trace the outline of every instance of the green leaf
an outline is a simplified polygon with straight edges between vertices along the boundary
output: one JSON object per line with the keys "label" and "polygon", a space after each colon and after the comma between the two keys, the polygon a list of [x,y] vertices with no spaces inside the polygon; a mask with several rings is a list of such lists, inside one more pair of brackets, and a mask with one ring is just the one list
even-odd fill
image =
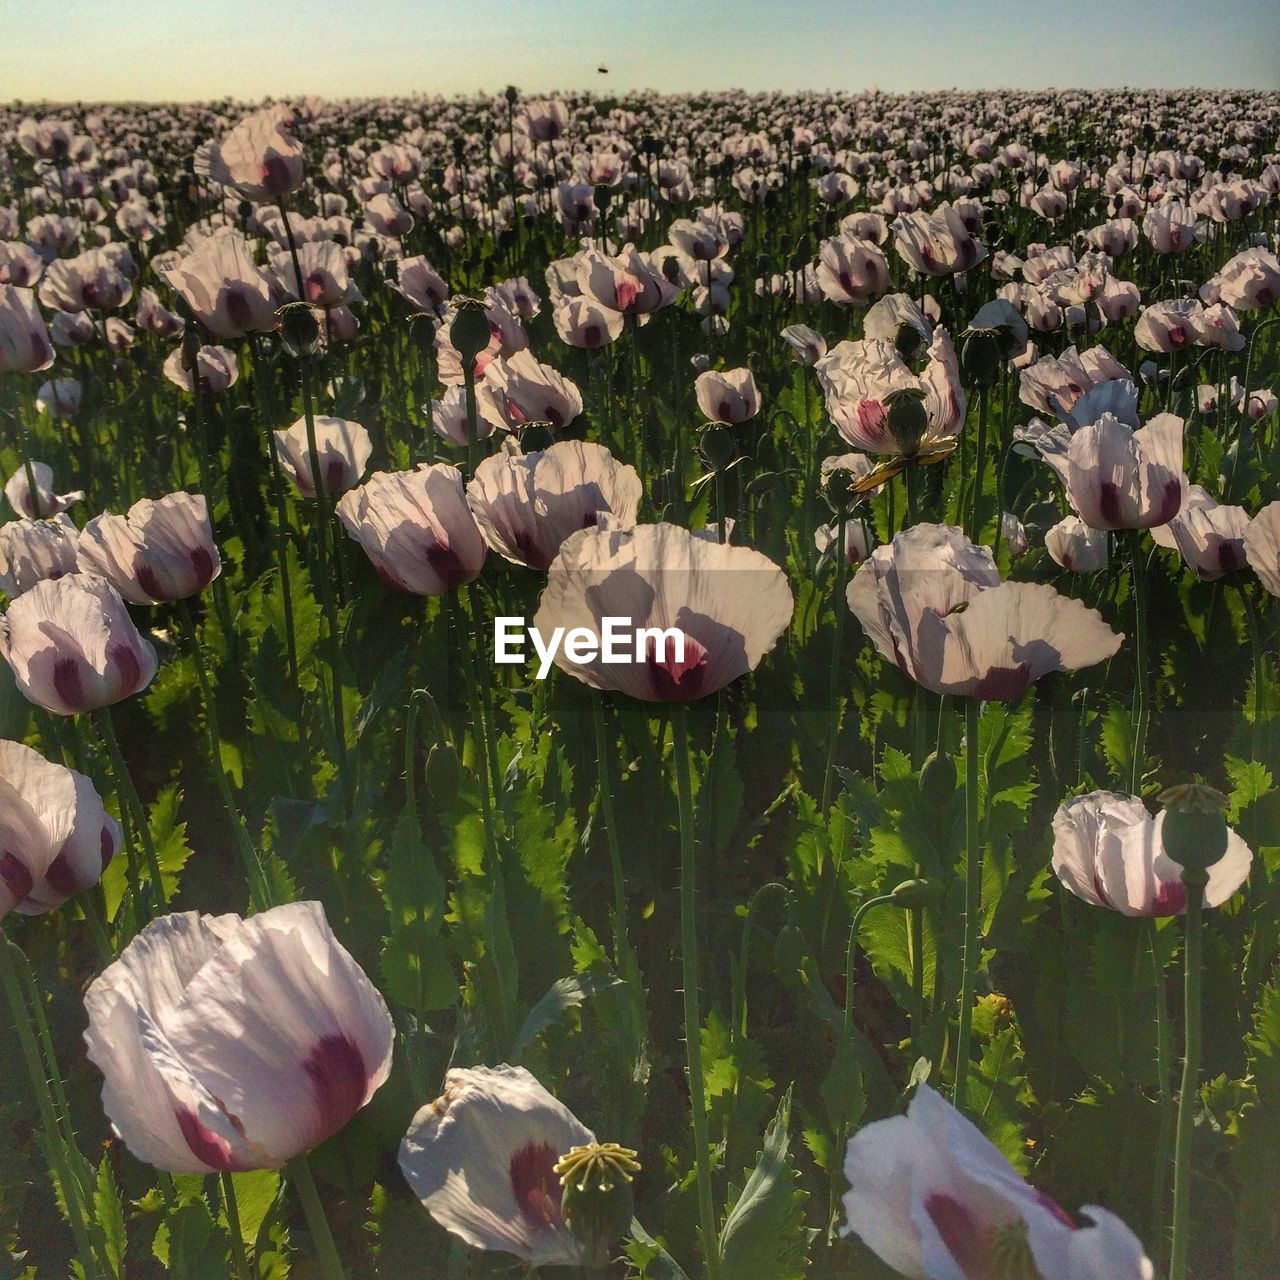
{"label": "green leaf", "polygon": [[619,980],[611,975],[586,974],[563,978],[557,981],[526,1017],[512,1045],[509,1060],[517,1062],[535,1037],[571,1009],[579,1006],[599,992],[618,985]]}
{"label": "green leaf", "polygon": [[121,1275],[127,1244],[125,1221],[120,1195],[111,1168],[108,1157],[104,1156],[99,1166],[95,1182],[93,1198],[95,1225],[100,1236],[105,1256],[114,1275]]}
{"label": "green leaf", "polygon": [[260,1231],[278,1197],[282,1178],[277,1170],[261,1170],[232,1175],[240,1221],[242,1239],[246,1246],[252,1248],[257,1244]]}
{"label": "green leaf", "polygon": [[720,1254],[723,1274],[736,1280],[804,1280],[808,1248],[814,1233],[804,1227],[803,1214],[805,1195],[795,1184],[796,1174],[788,1158],[791,1093],[787,1091],[767,1132],[759,1160],[725,1221],[721,1235]]}
{"label": "green leaf", "polygon": [[625,1252],[632,1263],[639,1268],[640,1276],[645,1280],[689,1280],[687,1274],[671,1256],[666,1249],[648,1234],[638,1220],[633,1219],[631,1226],[631,1239],[625,1246]]}
{"label": "green leaf", "polygon": [[1237,1123],[1237,1139],[1232,1162],[1239,1195],[1236,1231],[1240,1276],[1263,1275],[1280,1254],[1280,1216],[1276,1211],[1276,1162],[1280,1144],[1280,981],[1267,986],[1259,1003],[1252,1032],[1247,1039],[1249,1049],[1248,1074],[1253,1099],[1241,1107]]}

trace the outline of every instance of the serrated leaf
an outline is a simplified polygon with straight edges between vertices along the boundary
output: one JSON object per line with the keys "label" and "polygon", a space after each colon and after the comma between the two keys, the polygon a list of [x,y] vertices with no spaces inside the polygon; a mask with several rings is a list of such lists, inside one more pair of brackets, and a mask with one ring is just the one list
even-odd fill
{"label": "serrated leaf", "polygon": [[510,1052],[510,1061],[516,1062],[538,1034],[559,1019],[568,1010],[579,1006],[599,992],[618,985],[620,981],[612,975],[586,974],[559,979],[529,1013],[516,1036]]}
{"label": "serrated leaf", "polygon": [[93,1191],[94,1224],[98,1232],[105,1257],[113,1275],[123,1275],[123,1265],[127,1244],[125,1220],[119,1191],[114,1178],[108,1157],[104,1156],[98,1168]]}
{"label": "serrated leaf", "polygon": [[795,1183],[796,1174],[788,1158],[791,1093],[788,1089],[765,1136],[764,1145],[756,1165],[724,1223],[720,1244],[721,1272],[738,1280],[804,1280],[808,1248],[814,1233],[804,1226],[803,1209],[806,1196]]}

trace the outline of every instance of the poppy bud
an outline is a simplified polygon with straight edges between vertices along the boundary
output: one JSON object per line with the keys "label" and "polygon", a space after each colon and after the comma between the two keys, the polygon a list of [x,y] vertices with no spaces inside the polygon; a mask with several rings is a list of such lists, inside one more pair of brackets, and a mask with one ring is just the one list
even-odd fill
{"label": "poppy bud", "polygon": [[934,882],[919,877],[901,883],[894,888],[889,895],[894,904],[905,909],[917,909],[931,906],[938,902],[941,895],[941,886]]}
{"label": "poppy bud", "polygon": [[477,355],[489,345],[491,335],[483,304],[471,299],[462,299],[458,301],[456,314],[450,326],[449,337],[451,343],[459,353],[464,368],[471,367]]}
{"label": "poppy bud", "polygon": [[940,809],[949,803],[956,789],[957,776],[954,760],[949,756],[934,752],[927,757],[920,771],[919,780],[922,795],[929,806],[934,809]]}
{"label": "poppy bud", "polygon": [[424,775],[429,794],[443,807],[448,808],[457,797],[461,780],[461,766],[455,749],[448,742],[437,742],[431,747],[426,760]]}
{"label": "poppy bud", "polygon": [[572,1149],[553,1166],[563,1188],[561,1211],[564,1221],[585,1252],[588,1265],[602,1266],[606,1263],[614,1246],[629,1233],[634,1210],[634,1176],[641,1169],[635,1151],[615,1144],[594,1142]]}
{"label": "poppy bud", "polygon": [[704,432],[700,444],[700,451],[707,464],[716,472],[724,470],[733,460],[736,454],[736,444],[731,431],[722,426],[714,426]]}
{"label": "poppy bud", "polygon": [[884,401],[888,411],[888,426],[902,454],[908,456],[915,454],[928,426],[928,416],[924,403],[924,393],[913,388],[903,388],[889,394]]}
{"label": "poppy bud", "polygon": [[593,188],[593,194],[592,199],[597,209],[603,214],[608,208],[612,200],[613,193],[612,188],[603,185],[599,185]]}
{"label": "poppy bud", "polygon": [[1171,860],[1183,867],[1186,872],[1198,872],[1201,876],[1222,859],[1227,850],[1228,828],[1225,817],[1227,799],[1222,793],[1208,786],[1193,783],[1175,786],[1162,792],[1159,798],[1165,809],[1162,836],[1163,850]]}
{"label": "poppy bud", "polygon": [[320,340],[320,329],[309,305],[299,303],[288,305],[281,309],[281,337],[285,351],[295,359],[310,358],[318,348]]}
{"label": "poppy bud", "polygon": [[506,100],[509,105],[514,105],[518,97],[518,89],[513,85],[508,85],[504,94]]}
{"label": "poppy bud", "polygon": [[978,388],[988,388],[994,385],[999,376],[1002,361],[1000,344],[997,332],[992,330],[979,330],[969,334],[964,343],[961,358],[962,368],[966,379]]}
{"label": "poppy bud", "polygon": [[804,964],[806,949],[804,937],[800,928],[793,922],[788,922],[779,932],[775,938],[774,953],[775,968],[781,980],[785,982],[800,972]]}

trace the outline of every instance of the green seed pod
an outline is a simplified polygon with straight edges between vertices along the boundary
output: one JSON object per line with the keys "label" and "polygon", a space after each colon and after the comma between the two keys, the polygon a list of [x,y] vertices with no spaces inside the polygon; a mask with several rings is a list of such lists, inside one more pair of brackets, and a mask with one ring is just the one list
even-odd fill
{"label": "green seed pod", "polygon": [[919,780],[921,791],[926,803],[935,810],[941,809],[950,802],[955,792],[957,783],[957,774],[954,760],[949,756],[939,755],[935,752],[927,757],[920,771]]}
{"label": "green seed pod", "polygon": [[1227,799],[1222,793],[1201,784],[1192,783],[1172,787],[1161,793],[1159,799],[1166,809],[1161,833],[1164,852],[1176,863],[1188,871],[1203,874],[1223,857],[1226,851],[1229,831],[1225,817]]}
{"label": "green seed pod", "polygon": [[713,426],[703,432],[700,442],[700,451],[709,466],[716,472],[724,470],[734,459],[737,453],[737,446],[732,432],[723,426]]}
{"label": "green seed pod", "polygon": [[428,791],[432,798],[443,807],[451,805],[457,797],[461,780],[461,766],[457,754],[452,745],[446,742],[437,742],[431,747],[426,761],[424,777]]}
{"label": "green seed pod", "polygon": [[522,429],[519,435],[519,441],[522,451],[527,454],[544,451],[555,442],[555,438],[549,428],[549,424],[541,422],[531,422]]}
{"label": "green seed pod", "polygon": [[919,350],[923,342],[923,337],[914,325],[905,323],[900,325],[897,331],[894,344],[897,351],[907,363],[911,362]]}
{"label": "green seed pod", "polygon": [[483,303],[470,299],[462,299],[458,302],[457,310],[449,331],[450,342],[461,356],[464,368],[471,367],[476,356],[488,346],[491,334]]}
{"label": "green seed pod", "polygon": [[928,425],[928,417],[924,402],[924,393],[913,388],[904,388],[889,394],[885,401],[888,412],[888,425],[902,455],[911,456],[917,452]]}
{"label": "green seed pod", "polygon": [[961,365],[966,380],[976,387],[985,388],[993,386],[999,378],[1002,360],[1000,340],[996,330],[974,330],[966,339],[962,348]]}
{"label": "green seed pod", "polygon": [[302,303],[294,303],[285,306],[280,310],[282,344],[287,354],[296,359],[310,358],[317,351],[320,340],[320,329],[309,305]]}
{"label": "green seed pod", "polygon": [[606,1265],[614,1247],[629,1233],[634,1211],[634,1176],[641,1169],[635,1151],[612,1143],[593,1143],[572,1149],[553,1166],[563,1188],[561,1210],[565,1222],[576,1239],[583,1247],[588,1265],[597,1267]]}

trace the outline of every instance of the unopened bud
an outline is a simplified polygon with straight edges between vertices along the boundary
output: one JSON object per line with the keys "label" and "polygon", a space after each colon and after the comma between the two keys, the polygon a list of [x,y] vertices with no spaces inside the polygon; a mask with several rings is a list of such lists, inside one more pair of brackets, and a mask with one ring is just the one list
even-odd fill
{"label": "unopened bud", "polygon": [[952,757],[934,752],[927,757],[920,771],[919,780],[921,791],[926,803],[933,809],[941,809],[950,802],[956,790],[957,776],[955,764]]}
{"label": "unopened bud", "polygon": [[320,339],[320,329],[310,306],[304,303],[287,304],[280,310],[282,343],[286,352],[295,359],[309,358],[318,350]]}
{"label": "unopened bud", "polygon": [[428,792],[437,803],[446,808],[452,804],[459,792],[461,780],[461,766],[456,752],[452,745],[446,742],[436,742],[428,753],[424,774]]}
{"label": "unopened bud", "polygon": [[966,339],[962,349],[961,362],[962,370],[967,381],[978,388],[988,388],[994,385],[999,377],[1002,362],[1001,347],[997,332],[992,330],[974,330]]}
{"label": "unopened bud", "polygon": [[894,904],[905,909],[918,909],[928,907],[937,903],[941,896],[941,886],[934,882],[921,878],[916,878],[899,883],[891,892],[890,896]]}

